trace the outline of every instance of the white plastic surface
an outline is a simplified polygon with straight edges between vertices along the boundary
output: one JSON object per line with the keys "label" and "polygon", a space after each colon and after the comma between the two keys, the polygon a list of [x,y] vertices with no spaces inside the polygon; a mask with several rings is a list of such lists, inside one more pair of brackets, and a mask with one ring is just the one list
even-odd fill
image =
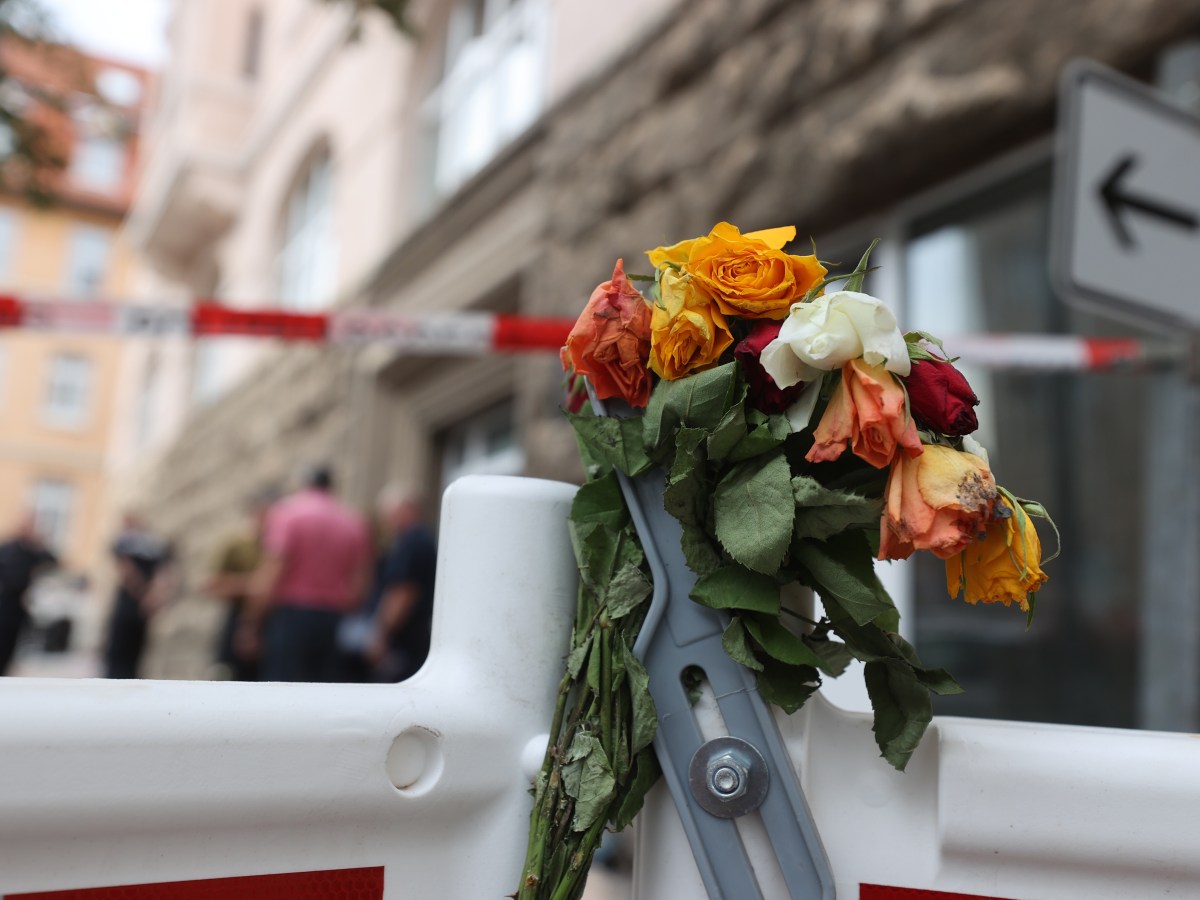
{"label": "white plastic surface", "polygon": [[[500,898],[515,889],[527,831],[530,746],[547,728],[575,603],[576,574],[565,527],[573,486],[513,478],[470,477],[455,484],[445,497],[432,655],[415,678],[397,686],[0,680],[0,894],[384,865],[386,898]],[[1193,736],[954,719],[937,719],[904,774],[894,772],[877,756],[867,715],[839,710],[818,694],[800,714],[780,719],[836,876],[839,897],[855,900],[862,882],[1026,900],[1200,897],[1200,854],[1195,851],[1200,798],[1200,740]],[[639,820],[634,885],[638,900],[703,900],[704,892],[674,808],[660,785]]]}
{"label": "white plastic surface", "polygon": [[528,741],[547,729],[575,603],[576,574],[565,525],[574,486],[526,479],[471,477],[452,485],[444,500],[432,653],[425,669],[403,685],[310,685],[2,679],[0,693],[0,895],[18,892],[384,865],[387,897],[499,898],[516,889],[531,803],[521,765]]}
{"label": "white plastic surface", "polygon": [[[838,897],[856,900],[863,883],[1028,900],[1119,900],[1200,896],[1200,854],[1196,853],[1200,802],[1200,738],[1185,735],[951,718],[936,719],[905,773],[897,773],[877,756],[868,715],[841,711],[818,694],[798,715],[780,718],[837,880]],[[704,900],[705,895],[669,795],[656,788],[639,820],[634,882],[638,899]]]}

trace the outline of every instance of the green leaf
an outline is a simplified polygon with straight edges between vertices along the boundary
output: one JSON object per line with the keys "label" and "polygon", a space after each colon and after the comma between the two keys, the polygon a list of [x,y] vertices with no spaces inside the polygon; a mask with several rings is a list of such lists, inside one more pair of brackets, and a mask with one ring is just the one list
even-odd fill
{"label": "green leaf", "polygon": [[567,417],[574,428],[581,445],[585,445],[596,457],[630,476],[639,475],[649,470],[652,464],[643,441],[642,417],[622,418],[606,416],[586,416],[567,412]]}
{"label": "green leaf", "polygon": [[726,628],[722,638],[722,645],[731,659],[752,670],[762,671],[765,666],[757,659],[749,642],[745,628],[740,618],[734,617]]}
{"label": "green leaf", "polygon": [[698,525],[690,523],[684,523],[681,541],[681,548],[689,568],[698,575],[704,575],[714,571],[722,565],[722,557],[711,541],[706,530]]}
{"label": "green leaf", "polygon": [[598,523],[614,530],[622,528],[629,519],[617,477],[611,471],[603,477],[586,483],[578,489],[572,504],[570,516],[573,521],[580,523]]}
{"label": "green leaf", "polygon": [[613,831],[621,831],[629,825],[643,806],[645,796],[661,775],[661,771],[654,748],[646,747],[634,759],[631,779],[626,790],[625,795],[612,821]]}
{"label": "green leaf", "polygon": [[606,591],[607,613],[610,618],[617,619],[627,615],[649,597],[652,592],[652,585],[650,581],[637,565],[630,563],[624,563],[609,583]]}
{"label": "green leaf", "polygon": [[822,597],[828,595],[836,599],[856,624],[863,625],[880,618],[895,613],[895,608],[874,571],[872,558],[867,555],[863,539],[853,540],[854,535],[845,535],[822,542],[807,540],[799,541],[794,548],[794,556],[811,574],[815,582],[814,586]]}
{"label": "green leaf", "polygon": [[903,771],[932,718],[932,708],[928,692],[918,679],[910,666],[899,660],[877,660],[866,663],[865,680],[875,717],[873,730],[882,756],[896,769]]}
{"label": "green leaf", "polygon": [[619,547],[621,532],[612,530],[600,523],[592,522],[578,523],[570,521],[567,527],[583,584],[598,594],[602,593],[613,570]]}
{"label": "green leaf", "polygon": [[846,491],[827,488],[814,478],[802,475],[792,479],[792,485],[797,508],[794,529],[796,539],[812,538],[823,541],[850,528],[878,527],[882,510],[882,497],[871,498]]}
{"label": "green leaf", "polygon": [[601,688],[602,677],[603,655],[600,645],[600,632],[597,628],[593,633],[592,640],[592,651],[589,655],[586,673],[586,683],[594,692],[599,692]]}
{"label": "green leaf", "polygon": [[809,648],[821,659],[820,670],[833,678],[841,675],[854,657],[845,644],[823,638],[819,639],[810,635],[805,635],[802,639]]}
{"label": "green leaf", "polygon": [[705,575],[698,579],[690,594],[692,600],[711,609],[729,609],[748,610],[777,615],[780,610],[780,599],[779,588],[772,578],[735,566],[727,566]]}
{"label": "green leaf", "polygon": [[724,460],[731,452],[747,435],[747,425],[744,398],[745,389],[743,387],[741,398],[730,407],[716,427],[707,438],[707,457],[713,461]]}
{"label": "green leaf", "polygon": [[823,659],[798,636],[783,626],[777,619],[762,615],[753,614],[742,617],[745,629],[766,654],[777,661],[791,665],[799,665],[819,668],[823,663]]}
{"label": "green leaf", "polygon": [[711,432],[716,427],[734,401],[734,394],[737,382],[737,363],[733,362],[674,381],[663,380],[654,388],[643,419],[645,447],[657,450],[679,425],[702,428]]}
{"label": "green leaf", "polygon": [[585,831],[602,816],[615,793],[616,783],[610,764],[598,739],[587,731],[579,730],[573,738],[562,771],[562,783],[567,794],[575,800],[575,812],[571,827],[576,832]]}
{"label": "green leaf", "polygon": [[916,677],[927,689],[941,696],[945,696],[961,694],[965,691],[946,670],[941,668],[929,669],[914,667]]}
{"label": "green leaf", "polygon": [[738,462],[764,454],[782,445],[791,433],[791,428],[785,416],[775,415],[769,417],[763,416],[763,421],[756,424],[730,452],[728,458],[730,462]]}
{"label": "green leaf", "polygon": [[774,661],[768,661],[763,671],[757,674],[757,688],[764,700],[781,708],[789,715],[798,710],[819,686],[819,676],[816,670],[810,667],[785,665]]}
{"label": "green leaf", "polygon": [[633,654],[626,644],[622,643],[623,664],[629,679],[630,694],[632,702],[631,716],[632,720],[631,749],[635,754],[650,745],[657,731],[657,714],[649,688],[648,675],[642,664]]}
{"label": "green leaf", "polygon": [[567,657],[567,672],[572,680],[577,679],[590,648],[590,642],[586,642],[574,648]]}
{"label": "green leaf", "polygon": [[879,242],[879,239],[874,239],[864,253],[854,271],[845,279],[845,283],[842,289],[848,291],[862,292],[865,276],[869,271],[869,258],[871,253]]}
{"label": "green leaf", "polygon": [[703,509],[708,495],[704,452],[700,449],[705,442],[708,433],[702,429],[682,427],[676,436],[676,454],[668,475],[663,497],[664,509],[681,522],[699,523],[703,518]]}
{"label": "green leaf", "polygon": [[790,470],[784,455],[780,450],[763,459],[751,460],[737,465],[718,482],[714,497],[716,535],[721,544],[734,559],[751,570],[772,575],[778,570],[786,554],[791,538],[795,513]]}

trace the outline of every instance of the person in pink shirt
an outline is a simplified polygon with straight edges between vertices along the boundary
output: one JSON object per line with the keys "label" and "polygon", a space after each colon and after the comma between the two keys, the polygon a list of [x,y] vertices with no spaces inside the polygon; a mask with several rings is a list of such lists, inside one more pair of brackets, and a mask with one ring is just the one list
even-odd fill
{"label": "person in pink shirt", "polygon": [[239,633],[239,647],[245,650],[260,649],[262,679],[268,681],[331,681],[337,677],[338,651],[335,638],[342,617],[359,606],[368,581],[372,556],[369,528],[363,518],[333,497],[334,480],[330,468],[320,465],[309,474],[304,488],[275,505],[268,514],[263,543],[264,559],[252,580],[251,595]]}

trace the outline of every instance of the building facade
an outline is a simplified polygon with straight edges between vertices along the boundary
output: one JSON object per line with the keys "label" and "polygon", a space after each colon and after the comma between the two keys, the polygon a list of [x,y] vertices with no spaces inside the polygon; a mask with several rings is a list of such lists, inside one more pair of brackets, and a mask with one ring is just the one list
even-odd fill
{"label": "building facade", "polygon": [[[141,276],[134,251],[121,226],[132,199],[138,160],[141,113],[152,86],[148,72],[126,64],[86,55],[64,47],[30,44],[8,39],[0,50],[6,75],[4,107],[45,127],[49,149],[66,163],[43,180],[45,199],[34,195],[8,155],[0,198],[0,292],[26,299],[53,299],[80,303],[129,298]],[[109,483],[114,408],[122,371],[123,345],[111,338],[15,331],[0,334],[0,495],[7,501],[0,513],[0,527],[9,530],[27,509],[71,575],[103,580],[108,567],[106,544],[111,532]],[[8,154],[13,148],[13,134],[0,134]],[[47,96],[58,98],[58,106],[43,100]]]}
{"label": "building facade", "polygon": [[[827,259],[851,263],[872,238],[883,237],[870,290],[897,305],[904,324],[945,334],[979,332],[1138,334],[1072,308],[1053,292],[1046,268],[1058,80],[1069,61],[1087,56],[1150,83],[1163,78],[1164,62],[1200,30],[1200,2],[1034,2],[704,0],[650,11],[643,3],[599,14],[586,3],[415,3],[421,39],[413,43],[320,4],[279,1],[257,25],[295,60],[319,59],[301,109],[253,116],[254,149],[172,163],[171,191],[147,177],[139,207],[144,245],[190,277],[193,290],[244,301],[272,295],[300,309],[324,304],[412,312],[485,309],[572,316],[619,256],[635,271],[643,249],[705,231],[722,218],[753,228],[795,223]],[[935,570],[898,568],[891,577],[926,660],[952,668],[969,690],[939,706],[945,712],[1121,726],[1193,728],[1200,724],[1195,691],[1175,689],[1200,662],[1200,646],[1164,656],[1158,642],[1175,621],[1149,588],[1146,505],[1158,465],[1143,415],[1180,375],[1044,375],[970,372],[986,411],[981,433],[1002,481],[1019,495],[1045,499],[1071,543],[1052,570],[1033,633],[1008,609],[967,609],[947,601]],[[497,471],[567,479],[581,477],[571,436],[559,412],[561,374],[552,355],[473,358],[397,357],[382,345],[357,351],[257,346],[197,351],[196,383],[207,384],[206,365],[230,380],[195,411],[142,487],[161,527],[186,539],[196,569],[239,496],[313,458],[335,461],[351,500],[365,505],[378,485],[398,475],[440,488],[460,472]],[[241,158],[230,182],[201,164]],[[193,674],[180,656],[161,673]],[[1186,94],[1198,81],[1167,83]],[[1187,633],[1200,631],[1192,608]]]}

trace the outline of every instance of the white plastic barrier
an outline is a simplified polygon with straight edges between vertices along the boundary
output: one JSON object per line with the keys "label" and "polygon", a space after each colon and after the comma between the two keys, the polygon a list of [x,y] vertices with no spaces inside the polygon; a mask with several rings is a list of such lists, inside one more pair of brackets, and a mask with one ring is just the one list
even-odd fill
{"label": "white plastic barrier", "polygon": [[[779,717],[836,878],[838,898],[938,898],[939,892],[1021,900],[1115,900],[1200,897],[1200,738],[1188,735],[954,718],[936,718],[904,774],[896,772],[876,755],[869,715],[842,711],[817,695],[795,717]],[[635,896],[641,900],[703,900],[706,896],[670,798],[659,785],[649,798],[640,820],[635,855]],[[921,890],[887,892],[862,885]]]}
{"label": "white plastic barrier", "polygon": [[[531,774],[540,764],[573,611],[577,577],[565,527],[573,486],[525,479],[472,477],[454,484],[444,498],[432,655],[419,675],[400,686],[0,680],[0,894],[383,866],[384,898],[499,898],[514,890],[523,857]],[[153,897],[171,898],[174,890],[159,889]]]}
{"label": "white plastic barrier", "polygon": [[[456,483],[445,497],[433,644],[430,662],[414,679],[398,686],[3,680],[0,684],[0,895],[88,888],[348,869],[377,872],[377,888],[289,891],[276,885],[272,897],[499,899],[514,889],[523,857],[531,776],[540,763],[575,600],[576,574],[564,525],[574,487],[525,479],[473,477]],[[939,891],[1020,900],[1199,897],[1200,740],[1189,736],[955,719],[937,719],[903,775],[877,758],[868,716],[840,710],[818,696],[799,715],[780,719],[838,882],[838,898],[937,898]],[[705,894],[673,806],[660,786],[637,823],[635,889],[637,900],[702,900]],[[268,895],[258,880],[189,893],[177,885],[122,898],[255,900]],[[753,814],[742,831],[753,835]]]}

